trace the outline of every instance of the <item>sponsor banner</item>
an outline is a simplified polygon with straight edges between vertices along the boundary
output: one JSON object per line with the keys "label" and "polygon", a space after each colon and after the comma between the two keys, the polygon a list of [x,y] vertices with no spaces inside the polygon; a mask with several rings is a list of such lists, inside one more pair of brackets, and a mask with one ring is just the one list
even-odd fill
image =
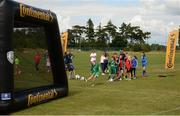
{"label": "sponsor banner", "polygon": [[174,64],[175,59],[176,45],[176,44],[178,37],[179,31],[177,30],[175,30],[169,33],[169,35],[167,45],[166,51],[166,55],[165,68],[168,69],[174,69],[175,62]]}
{"label": "sponsor banner", "polygon": [[68,32],[64,32],[63,34],[62,32],[61,38],[61,42],[62,48],[64,53],[67,52],[67,46],[68,36]]}
{"label": "sponsor banner", "polygon": [[29,94],[28,97],[28,101],[27,105],[28,107],[42,102],[45,101],[52,99],[57,97],[58,93],[56,90],[57,89],[53,89],[45,92],[39,92],[35,94]]}
{"label": "sponsor banner", "polygon": [[20,14],[21,17],[27,17],[25,16],[36,18],[36,19],[45,21],[52,22],[53,21],[53,17],[50,11],[49,12],[45,11],[42,11],[35,9],[32,7],[27,6],[23,4],[19,4]]}

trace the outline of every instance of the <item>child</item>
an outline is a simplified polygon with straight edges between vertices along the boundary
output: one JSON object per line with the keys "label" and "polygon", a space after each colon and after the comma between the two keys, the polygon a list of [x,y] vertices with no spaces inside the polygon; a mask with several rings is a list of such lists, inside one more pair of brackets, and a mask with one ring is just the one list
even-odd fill
{"label": "child", "polygon": [[74,79],[75,77],[75,70],[73,69],[75,69],[73,64],[71,63],[70,62],[67,66],[69,73],[69,79]]}
{"label": "child", "polygon": [[21,71],[19,66],[20,62],[19,58],[16,57],[15,60],[15,75],[19,76],[21,73]]}
{"label": "child", "polygon": [[127,80],[131,80],[131,58],[132,57],[128,56],[125,62],[126,68],[126,72]]}
{"label": "child", "polygon": [[138,65],[138,61],[136,56],[134,56],[131,62],[132,66],[131,75],[135,80],[136,78],[136,69]]}
{"label": "child", "polygon": [[147,58],[144,52],[143,53],[143,54],[141,58],[142,66],[143,72],[142,73],[142,77],[145,77],[146,75],[146,70],[147,62]]}
{"label": "child", "polygon": [[104,67],[104,72],[108,72],[108,53],[105,52]]}
{"label": "child", "polygon": [[124,73],[123,70],[123,61],[124,63],[123,56],[121,54],[119,57],[119,62],[118,73],[117,78],[118,80],[122,80],[123,74]]}
{"label": "child", "polygon": [[116,61],[114,60],[116,60],[114,56],[112,56],[111,61],[109,63],[109,80],[107,80],[111,82],[114,81],[115,75],[117,74],[117,70]]}
{"label": "child", "polygon": [[91,73],[92,73],[90,77],[89,77],[87,81],[92,80],[93,82],[93,84],[90,86],[95,86],[95,83],[94,83],[96,79],[98,78],[101,71],[99,64],[98,65],[95,61],[93,62],[92,63],[92,69]]}
{"label": "child", "polygon": [[91,72],[93,68],[93,63],[96,62],[96,57],[97,55],[95,51],[93,50],[91,54],[90,55],[91,68]]}
{"label": "child", "polygon": [[67,51],[66,53],[65,51],[64,55],[63,59],[64,58],[65,70],[67,71],[68,58]]}
{"label": "child", "polygon": [[105,57],[105,53],[101,55],[100,60],[101,67],[102,73],[102,75],[105,75],[105,67],[104,69],[105,63],[104,65]]}
{"label": "child", "polygon": [[50,72],[50,69],[51,65],[49,56],[46,57],[46,62],[47,72]]}
{"label": "child", "polygon": [[35,67],[36,71],[39,71],[39,66],[41,58],[41,55],[39,53],[38,51],[34,57]]}

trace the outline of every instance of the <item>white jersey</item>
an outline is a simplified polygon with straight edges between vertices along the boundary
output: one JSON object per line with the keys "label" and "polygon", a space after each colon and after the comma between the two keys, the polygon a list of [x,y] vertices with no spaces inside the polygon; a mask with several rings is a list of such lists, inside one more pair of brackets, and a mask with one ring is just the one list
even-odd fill
{"label": "white jersey", "polygon": [[90,56],[90,60],[91,62],[96,61],[96,53],[91,53]]}
{"label": "white jersey", "polygon": [[104,61],[106,58],[103,54],[100,59],[100,63],[104,63]]}

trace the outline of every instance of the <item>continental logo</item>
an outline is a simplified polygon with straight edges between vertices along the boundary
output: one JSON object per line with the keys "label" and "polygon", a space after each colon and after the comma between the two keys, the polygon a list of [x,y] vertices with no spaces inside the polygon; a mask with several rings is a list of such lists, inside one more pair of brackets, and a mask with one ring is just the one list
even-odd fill
{"label": "continental logo", "polygon": [[170,65],[168,62],[167,66],[168,68],[172,68],[174,65],[171,63]]}
{"label": "continental logo", "polygon": [[168,61],[167,66],[168,68],[172,68],[174,66],[173,59],[175,48],[174,50],[175,44],[176,40],[175,42],[176,38],[175,40],[175,34],[170,34],[170,47],[169,51],[168,55],[169,53],[168,57]]}
{"label": "continental logo", "polygon": [[44,93],[39,93],[39,91],[36,95],[30,94],[28,96],[28,105],[27,103],[28,107],[34,104],[40,103],[40,102],[51,99],[55,98],[58,94],[56,90],[54,89],[51,90]]}
{"label": "continental logo", "polygon": [[51,22],[53,21],[53,17],[51,13],[52,12],[45,12],[36,10],[31,7],[28,7],[22,4],[20,4],[20,16],[23,17],[27,16],[32,17],[37,19],[46,21]]}

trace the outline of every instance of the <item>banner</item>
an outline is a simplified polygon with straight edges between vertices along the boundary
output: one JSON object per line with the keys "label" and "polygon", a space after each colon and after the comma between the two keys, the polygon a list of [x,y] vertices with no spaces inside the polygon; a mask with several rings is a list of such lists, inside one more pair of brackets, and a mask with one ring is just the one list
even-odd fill
{"label": "banner", "polygon": [[64,53],[67,52],[67,46],[68,36],[68,32],[63,32],[61,36],[61,42],[62,48]]}
{"label": "banner", "polygon": [[174,69],[175,62],[174,64],[175,58],[176,46],[177,38],[178,40],[179,31],[177,30],[175,30],[171,32],[170,31],[167,44],[166,53],[166,57],[165,68],[168,69]]}

